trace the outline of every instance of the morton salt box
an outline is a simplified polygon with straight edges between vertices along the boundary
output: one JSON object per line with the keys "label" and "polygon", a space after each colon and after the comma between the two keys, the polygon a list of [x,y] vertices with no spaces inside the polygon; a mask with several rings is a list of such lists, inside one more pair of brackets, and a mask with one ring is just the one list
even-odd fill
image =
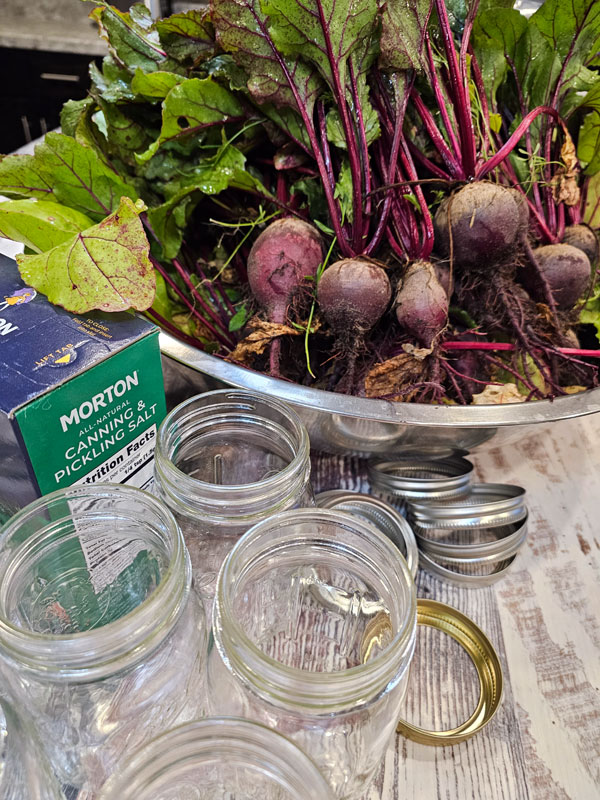
{"label": "morton salt box", "polygon": [[111,481],[147,488],[152,481],[153,455],[158,426],[166,412],[157,328],[150,322],[128,313],[76,315],[54,306],[22,282],[15,261],[0,255],[0,504],[13,511],[41,495],[69,485]]}

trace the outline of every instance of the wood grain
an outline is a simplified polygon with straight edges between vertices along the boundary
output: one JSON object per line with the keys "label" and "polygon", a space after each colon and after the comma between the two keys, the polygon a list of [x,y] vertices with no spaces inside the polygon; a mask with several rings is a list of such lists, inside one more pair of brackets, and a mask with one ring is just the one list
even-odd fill
{"label": "wood grain", "polygon": [[[488,635],[502,660],[505,684],[503,700],[497,715],[483,731],[462,745],[440,748],[419,745],[396,736],[389,749],[379,776],[363,800],[577,800],[600,799],[600,420],[593,416],[530,429],[529,436],[515,435],[513,444],[472,454],[477,480],[518,484],[526,488],[530,517],[528,538],[507,576],[491,588],[467,589],[446,584],[420,570],[417,579],[418,595],[446,602],[470,616]],[[469,716],[477,695],[475,673],[464,657],[457,657],[456,645],[440,633],[421,631],[402,716],[416,724],[449,726]],[[339,488],[368,492],[365,463],[357,459],[316,456],[313,460],[313,484],[316,491]]]}

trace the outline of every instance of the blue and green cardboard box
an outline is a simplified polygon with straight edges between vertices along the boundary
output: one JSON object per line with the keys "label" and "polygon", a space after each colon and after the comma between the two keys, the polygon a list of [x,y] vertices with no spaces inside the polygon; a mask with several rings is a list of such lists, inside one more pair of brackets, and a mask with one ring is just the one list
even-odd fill
{"label": "blue and green cardboard box", "polygon": [[15,261],[0,255],[0,504],[11,510],[21,507],[37,497],[64,486],[110,481],[147,488],[152,481],[152,462],[157,429],[166,412],[157,327],[145,319],[127,313],[75,315],[50,304],[46,298],[22,283]]}

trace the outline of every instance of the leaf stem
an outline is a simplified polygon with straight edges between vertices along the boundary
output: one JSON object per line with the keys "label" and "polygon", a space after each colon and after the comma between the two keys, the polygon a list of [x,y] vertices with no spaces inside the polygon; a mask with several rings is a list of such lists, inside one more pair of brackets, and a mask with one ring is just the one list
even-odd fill
{"label": "leaf stem", "polygon": [[437,12],[450,75],[453,99],[459,128],[462,159],[461,169],[463,178],[472,178],[475,174],[475,138],[472,120],[468,87],[464,83],[456,53],[453,34],[451,28],[444,0],[434,0]]}

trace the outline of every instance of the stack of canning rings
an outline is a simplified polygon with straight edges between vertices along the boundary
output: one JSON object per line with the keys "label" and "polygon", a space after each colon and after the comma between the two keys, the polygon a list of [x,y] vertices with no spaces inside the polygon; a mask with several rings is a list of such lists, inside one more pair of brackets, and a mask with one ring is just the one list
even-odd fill
{"label": "stack of canning rings", "polygon": [[513,563],[527,535],[527,509],[524,489],[515,485],[471,483],[473,467],[461,451],[436,457],[411,455],[391,461],[371,461],[369,467],[369,478],[373,489],[404,511],[412,525],[420,553],[419,564],[438,578],[471,588],[491,585],[504,576]]}

